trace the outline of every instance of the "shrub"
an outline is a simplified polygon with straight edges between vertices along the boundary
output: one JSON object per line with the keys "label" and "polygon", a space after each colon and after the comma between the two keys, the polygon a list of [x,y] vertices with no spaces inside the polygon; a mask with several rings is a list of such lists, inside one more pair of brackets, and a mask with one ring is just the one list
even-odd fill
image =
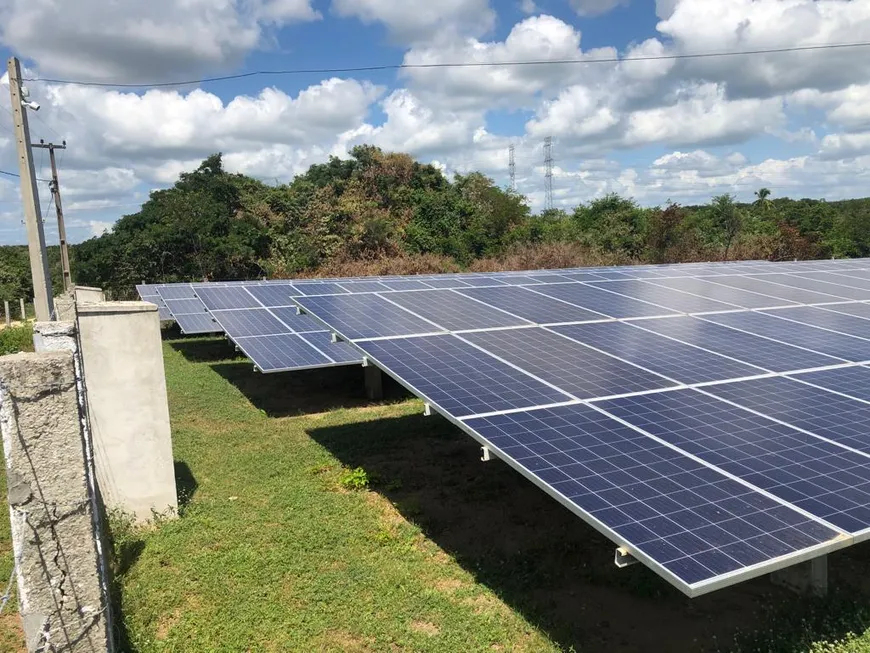
{"label": "shrub", "polygon": [[349,490],[364,490],[368,488],[370,483],[370,480],[366,471],[361,467],[356,467],[358,468],[346,470],[341,476],[339,480],[342,487]]}
{"label": "shrub", "polygon": [[0,330],[0,355],[4,355],[16,353],[33,351],[33,332],[31,323],[26,323],[22,325],[11,327]]}

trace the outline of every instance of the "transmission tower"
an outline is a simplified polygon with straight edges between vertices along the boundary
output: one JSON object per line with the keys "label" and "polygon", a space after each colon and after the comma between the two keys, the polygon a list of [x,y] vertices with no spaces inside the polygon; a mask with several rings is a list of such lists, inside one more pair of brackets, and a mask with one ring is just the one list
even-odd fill
{"label": "transmission tower", "polygon": [[552,137],[546,137],[544,143],[545,186],[545,210],[553,210],[553,168],[552,145]]}
{"label": "transmission tower", "polygon": [[509,149],[509,168],[510,188],[512,191],[516,191],[516,174],[515,151],[515,146],[512,144],[510,144]]}

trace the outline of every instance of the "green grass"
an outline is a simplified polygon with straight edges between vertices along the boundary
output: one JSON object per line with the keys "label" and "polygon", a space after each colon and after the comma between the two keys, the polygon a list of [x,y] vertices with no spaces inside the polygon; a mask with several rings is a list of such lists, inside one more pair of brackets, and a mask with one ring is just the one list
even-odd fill
{"label": "green grass", "polygon": [[[114,521],[117,579],[122,611],[119,628],[125,651],[144,653],[160,651],[700,651],[849,653],[870,652],[870,552],[862,545],[831,556],[832,595],[825,602],[796,597],[761,578],[690,601],[640,564],[620,571],[612,564],[613,546],[500,462],[482,463],[475,443],[441,418],[421,416],[422,405],[388,383],[388,400],[375,406],[364,401],[362,369],[346,368],[279,375],[258,375],[220,339],[168,339],[164,347],[179,490],[184,497],[180,518],[140,532]],[[8,523],[0,523],[0,579],[9,568]],[[0,634],[0,652],[13,648]]]}

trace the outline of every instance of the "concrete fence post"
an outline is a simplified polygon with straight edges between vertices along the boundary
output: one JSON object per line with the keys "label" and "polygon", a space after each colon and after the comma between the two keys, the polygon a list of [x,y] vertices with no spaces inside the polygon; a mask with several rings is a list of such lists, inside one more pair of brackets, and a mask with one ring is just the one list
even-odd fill
{"label": "concrete fence post", "polygon": [[17,354],[0,358],[0,424],[7,475],[9,504],[19,603],[28,651],[101,652],[112,650],[108,602],[95,517],[95,501],[89,478],[85,437],[73,355],[68,350],[33,354]]}
{"label": "concrete fence post", "polygon": [[4,300],[5,321],[6,327],[11,327],[11,322],[10,303],[8,300]]}
{"label": "concrete fence post", "polygon": [[25,302],[23,298],[20,298],[19,300],[20,308],[20,312],[22,322],[26,321],[26,313]]}

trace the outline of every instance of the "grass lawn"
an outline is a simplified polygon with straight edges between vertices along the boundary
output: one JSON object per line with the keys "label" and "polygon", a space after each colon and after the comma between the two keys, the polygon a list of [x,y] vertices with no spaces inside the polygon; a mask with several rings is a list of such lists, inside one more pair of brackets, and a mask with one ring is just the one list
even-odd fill
{"label": "grass lawn", "polygon": [[[753,651],[845,653],[870,650],[870,547],[861,545],[830,557],[832,594],[824,601],[796,597],[761,578],[690,601],[641,565],[619,570],[612,564],[614,546],[500,462],[482,463],[475,443],[443,419],[422,416],[422,404],[387,383],[388,400],[372,406],[364,398],[361,367],[272,375],[255,374],[224,340],[167,338],[164,351],[172,417],[177,476],[184,501],[181,518],[142,532],[116,532],[122,611],[120,631],[125,651],[557,651],[628,652]],[[5,582],[11,565],[5,510],[0,523],[0,582]],[[20,650],[10,621],[0,621],[0,651]]]}

